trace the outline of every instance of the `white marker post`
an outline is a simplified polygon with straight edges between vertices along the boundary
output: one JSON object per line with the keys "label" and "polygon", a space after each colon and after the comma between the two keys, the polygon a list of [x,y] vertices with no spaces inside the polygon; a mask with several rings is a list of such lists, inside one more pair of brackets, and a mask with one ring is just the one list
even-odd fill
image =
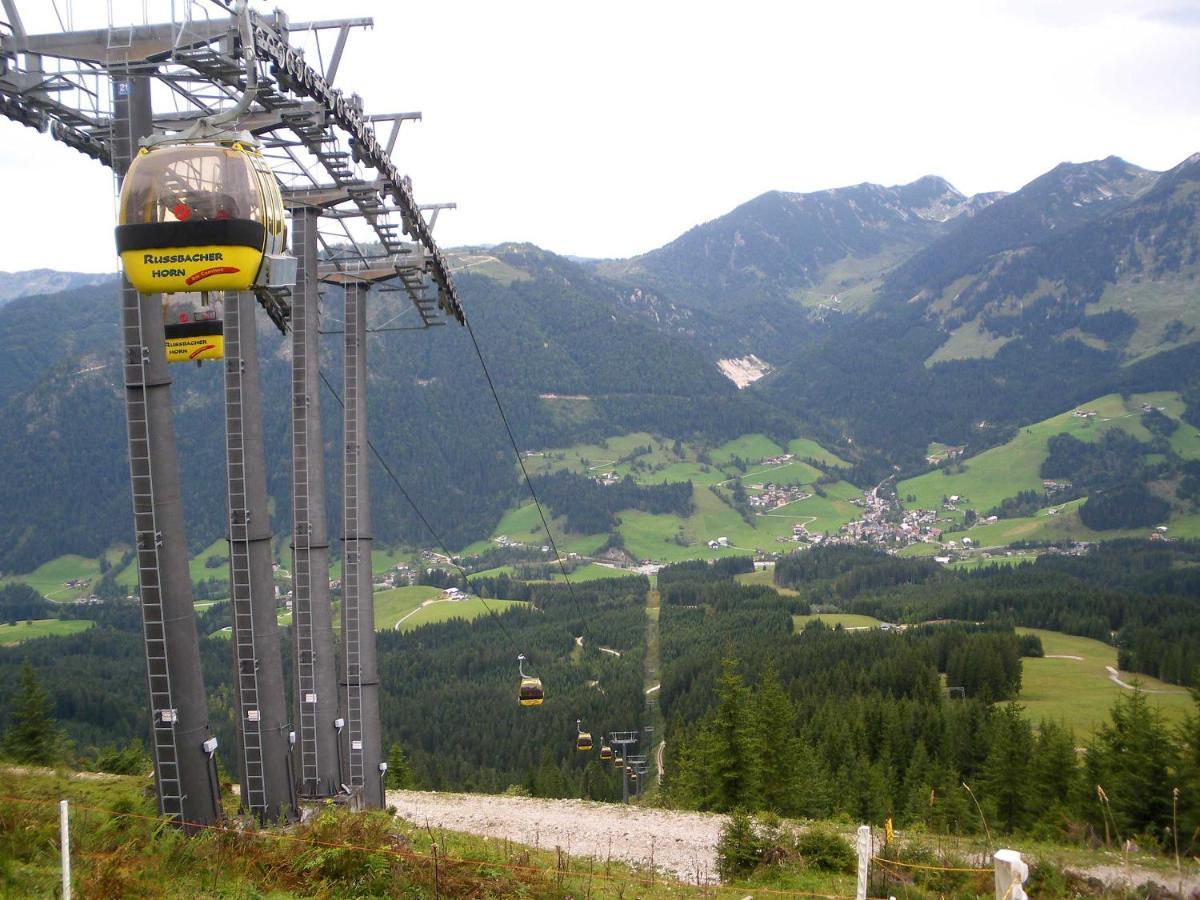
{"label": "white marker post", "polygon": [[872,847],[871,830],[869,826],[863,825],[858,828],[857,837],[858,874],[857,879],[856,900],[866,900],[867,896],[869,867]]}
{"label": "white marker post", "polygon": [[995,893],[997,900],[1027,900],[1027,896],[1022,885],[1028,877],[1029,871],[1028,866],[1022,859],[1018,851],[1007,849],[1001,849],[994,854],[995,880]]}
{"label": "white marker post", "polygon": [[69,823],[68,800],[60,800],[60,835],[62,879],[62,900],[70,900],[71,894],[70,854],[69,841]]}

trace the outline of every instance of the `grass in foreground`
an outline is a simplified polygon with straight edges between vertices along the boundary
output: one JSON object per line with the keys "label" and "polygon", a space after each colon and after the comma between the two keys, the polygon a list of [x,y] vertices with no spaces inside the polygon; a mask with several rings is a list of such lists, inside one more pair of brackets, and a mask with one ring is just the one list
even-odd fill
{"label": "grass in foreground", "polygon": [[[765,895],[852,897],[855,876],[810,868],[799,859],[760,868],[723,885],[685,883],[609,859],[573,856],[564,850],[546,850],[407,822],[382,813],[352,815],[325,808],[304,825],[267,830],[234,818],[233,798],[228,797],[223,825],[189,836],[157,819],[150,778],[58,773],[0,768],[0,897],[56,897],[59,887],[58,800],[70,801],[73,890],[81,897],[272,897],[530,897],[661,898],[687,896],[730,898]],[[1081,845],[1001,838],[1002,843],[1019,848],[1036,866],[1031,896],[1082,896],[1094,893],[1076,879],[1083,893],[1067,889],[1059,867],[1118,871],[1125,859],[1114,851],[1090,850]],[[897,831],[899,857],[936,865],[962,864],[986,867],[990,857],[980,836],[935,835]],[[964,894],[924,878],[920,884],[894,879],[871,896],[990,896],[990,883]],[[1175,884],[1174,866],[1168,858],[1135,851],[1129,862],[1163,884]],[[850,837],[850,826],[828,824],[822,829]],[[1196,877],[1195,865],[1185,861],[1182,874],[1190,882]]]}
{"label": "grass in foreground", "polygon": [[[665,898],[698,893],[700,888],[610,860],[582,857],[405,822],[385,813],[349,814],[326,808],[304,825],[268,830],[230,818],[220,827],[189,836],[157,819],[149,779],[114,776],[82,776],[0,770],[0,896],[55,896],[60,882],[58,847],[58,799],[70,800],[73,888],[80,897],[204,897],[530,897]],[[788,889],[852,895],[853,878],[819,873],[788,873],[761,883]],[[744,882],[724,886],[706,885],[702,892],[709,897],[745,897],[748,885]]]}

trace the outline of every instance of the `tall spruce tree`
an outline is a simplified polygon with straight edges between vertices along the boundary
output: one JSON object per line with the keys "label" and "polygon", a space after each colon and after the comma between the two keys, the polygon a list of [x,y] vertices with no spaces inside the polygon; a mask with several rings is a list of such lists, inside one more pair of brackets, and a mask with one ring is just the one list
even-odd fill
{"label": "tall spruce tree", "polygon": [[[1103,788],[1113,820],[1122,837],[1160,831],[1170,826],[1172,814],[1171,777],[1176,747],[1159,711],[1149,705],[1147,695],[1140,690],[1121,693],[1110,712],[1111,722],[1101,726],[1087,754],[1087,773],[1091,790],[1097,784]],[[1091,803],[1091,817],[1102,825],[1102,810]]]}
{"label": "tall spruce tree", "polygon": [[994,815],[993,824],[1009,834],[1025,821],[1030,806],[1032,789],[1031,764],[1034,748],[1032,729],[1019,704],[1008,703],[994,712],[989,733],[990,748],[979,777],[978,784],[982,805]]}
{"label": "tall spruce tree", "polygon": [[389,749],[387,779],[389,787],[393,789],[408,789],[414,786],[413,773],[406,754],[398,742],[394,742]]}
{"label": "tall spruce tree", "polygon": [[52,716],[47,695],[37,678],[30,663],[26,661],[22,665],[20,683],[14,704],[13,723],[4,735],[3,746],[5,755],[17,762],[36,765],[52,765],[59,761],[62,744],[62,737]]}
{"label": "tall spruce tree", "polygon": [[758,688],[752,699],[751,728],[754,738],[753,751],[759,755],[758,769],[762,803],[765,807],[786,815],[794,815],[799,802],[796,792],[797,759],[794,739],[795,727],[795,712],[779,678],[778,671],[773,660],[769,660],[764,667]]}

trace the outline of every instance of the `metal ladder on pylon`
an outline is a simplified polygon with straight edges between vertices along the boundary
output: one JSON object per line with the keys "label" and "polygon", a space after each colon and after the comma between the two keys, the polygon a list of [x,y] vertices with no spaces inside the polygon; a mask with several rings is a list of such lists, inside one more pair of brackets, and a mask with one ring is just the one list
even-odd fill
{"label": "metal ladder on pylon", "polygon": [[[293,364],[292,380],[293,420],[293,541],[294,559],[293,627],[296,635],[296,659],[300,742],[301,782],[304,791],[315,793],[319,790],[319,758],[317,744],[317,700],[312,612],[311,553],[311,526],[309,502],[308,427],[309,399],[306,392],[305,370]],[[291,317],[293,360],[301,359],[308,327],[306,302],[293,304]]]}
{"label": "metal ladder on pylon", "polygon": [[[265,815],[267,809],[257,671],[257,658],[254,636],[252,595],[249,567],[249,513],[246,500],[242,400],[243,365],[241,348],[240,299],[239,294],[229,293],[224,309],[225,360],[226,445],[231,577],[231,608],[236,660],[236,686],[241,724],[243,760],[246,796],[242,798],[245,809]],[[252,320],[249,340],[255,340]]]}
{"label": "metal ladder on pylon", "polygon": [[357,294],[360,288],[348,285],[346,289],[345,320],[345,351],[343,361],[345,377],[344,396],[345,421],[344,425],[345,453],[343,478],[344,514],[343,609],[343,637],[346,696],[346,725],[348,733],[348,762],[351,787],[364,785],[363,733],[359,615],[361,605],[359,567],[359,510],[358,505],[361,450],[356,439],[359,435],[358,407],[359,393],[366,386],[359,384],[359,359],[358,332],[360,305]]}
{"label": "metal ladder on pylon", "polygon": [[124,375],[132,496],[135,522],[136,554],[147,665],[148,686],[152,712],[152,742],[159,789],[160,813],[181,821],[184,815],[176,726],[178,715],[173,701],[161,590],[159,549],[161,538],[156,521],[146,397],[149,350],[142,337],[141,300],[136,292],[126,289],[122,291],[124,342],[127,356],[124,362]]}

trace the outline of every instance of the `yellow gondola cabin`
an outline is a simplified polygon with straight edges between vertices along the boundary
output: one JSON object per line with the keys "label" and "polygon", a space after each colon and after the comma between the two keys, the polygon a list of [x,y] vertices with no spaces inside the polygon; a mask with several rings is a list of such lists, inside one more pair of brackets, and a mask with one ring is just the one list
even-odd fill
{"label": "yellow gondola cabin", "polygon": [[593,741],[590,733],[581,729],[581,720],[577,720],[577,738],[576,747],[578,751],[587,752],[593,748]]}
{"label": "yellow gondola cabin", "polygon": [[238,139],[224,143],[169,143],[139,150],[122,183],[116,242],[126,277],[140,293],[170,293],[250,290],[265,281],[264,259],[283,253],[286,242],[285,214],[279,184],[258,148]]}
{"label": "yellow gondola cabin", "polygon": [[542,705],[544,698],[544,692],[541,679],[527,675],[523,672],[523,667],[526,657],[521,653],[518,657],[520,680],[518,699],[521,706],[531,706]]}

